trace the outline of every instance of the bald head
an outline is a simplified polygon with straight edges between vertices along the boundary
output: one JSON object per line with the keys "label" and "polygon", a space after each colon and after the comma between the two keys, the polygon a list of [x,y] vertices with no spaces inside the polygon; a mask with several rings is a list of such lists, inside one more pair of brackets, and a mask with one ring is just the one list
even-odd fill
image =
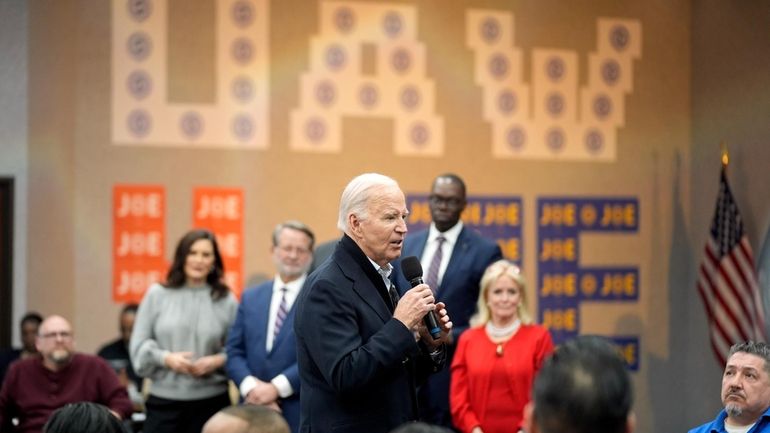
{"label": "bald head", "polygon": [[263,406],[247,405],[241,405],[239,406],[230,406],[223,409],[210,418],[204,426],[201,433],[291,433],[288,424],[278,412]]}
{"label": "bald head", "polygon": [[249,425],[247,421],[238,417],[224,413],[217,413],[207,421],[202,430],[202,433],[248,433]]}

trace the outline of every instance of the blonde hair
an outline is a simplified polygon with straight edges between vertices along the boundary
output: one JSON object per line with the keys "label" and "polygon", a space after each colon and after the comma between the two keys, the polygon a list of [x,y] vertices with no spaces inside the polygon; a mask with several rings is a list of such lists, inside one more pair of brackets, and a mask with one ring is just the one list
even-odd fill
{"label": "blonde hair", "polygon": [[489,288],[501,277],[506,276],[513,280],[520,293],[520,301],[517,307],[517,315],[522,324],[532,324],[532,319],[526,305],[527,301],[526,288],[525,280],[518,266],[507,260],[503,259],[490,264],[486,269],[480,281],[480,289],[477,304],[476,313],[470,318],[470,326],[474,326],[485,325],[491,318],[491,313],[487,301]]}

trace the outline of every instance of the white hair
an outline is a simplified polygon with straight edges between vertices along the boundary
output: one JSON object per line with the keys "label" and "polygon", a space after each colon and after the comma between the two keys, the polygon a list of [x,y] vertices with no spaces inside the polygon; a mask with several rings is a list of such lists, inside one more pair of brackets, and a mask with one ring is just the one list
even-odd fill
{"label": "white hair", "polygon": [[344,232],[348,234],[348,215],[355,214],[359,219],[364,220],[368,218],[368,205],[373,193],[380,190],[385,187],[394,187],[398,188],[398,183],[393,179],[387,176],[376,173],[365,173],[356,177],[349,182],[342,193],[340,201],[339,212],[337,227]]}

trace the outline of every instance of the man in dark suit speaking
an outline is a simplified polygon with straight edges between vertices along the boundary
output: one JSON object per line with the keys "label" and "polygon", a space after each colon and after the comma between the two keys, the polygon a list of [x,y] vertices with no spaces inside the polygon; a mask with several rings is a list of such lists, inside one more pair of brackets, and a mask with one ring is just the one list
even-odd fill
{"label": "man in dark suit speaking", "polygon": [[[403,256],[415,256],[421,258],[422,266],[426,271],[425,281],[435,292],[436,298],[452,306],[454,327],[449,337],[447,364],[451,364],[455,345],[460,335],[469,327],[469,320],[475,310],[481,277],[488,265],[502,258],[501,249],[496,243],[481,236],[474,230],[464,226],[460,218],[466,206],[466,187],[464,181],[457,175],[449,173],[440,175],[434,180],[429,200],[432,222],[428,229],[410,234],[403,247]],[[448,368],[429,378],[425,386],[421,387],[418,396],[421,413],[420,417],[423,421],[448,427],[452,426],[449,405],[450,372]],[[400,262],[395,262],[398,287],[406,283],[400,271]]]}
{"label": "man in dark suit speaking", "polygon": [[[452,325],[443,303],[436,303],[429,286],[420,284],[405,292],[400,299],[388,276],[392,269],[390,263],[401,255],[408,213],[404,195],[395,180],[379,174],[369,173],[354,178],[343,191],[340,203],[338,226],[344,233],[332,256],[310,275],[297,300],[295,322],[299,371],[302,384],[300,432],[385,433],[407,421],[417,419],[416,386],[430,374],[443,368],[445,361],[444,341]],[[424,315],[433,310],[437,313],[442,332],[439,339],[433,340],[423,324]]]}

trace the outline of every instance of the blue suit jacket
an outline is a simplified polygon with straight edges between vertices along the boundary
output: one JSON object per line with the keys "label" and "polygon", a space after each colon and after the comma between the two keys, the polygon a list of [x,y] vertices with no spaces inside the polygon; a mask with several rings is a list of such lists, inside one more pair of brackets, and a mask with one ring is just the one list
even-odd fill
{"label": "blue suit jacket", "polygon": [[293,325],[296,303],[290,309],[270,352],[266,351],[265,345],[271,299],[273,290],[273,281],[268,281],[245,291],[234,322],[228,334],[226,348],[228,357],[226,365],[226,370],[229,377],[238,386],[249,375],[268,382],[281,373],[286,376],[294,391],[293,395],[280,401],[283,414],[294,433],[298,432],[299,420],[299,399],[300,383],[297,364],[296,347]]}
{"label": "blue suit jacket", "polygon": [[[453,325],[453,342],[457,342],[461,333],[468,329],[469,321],[475,310],[479,292],[479,282],[488,265],[502,258],[501,249],[496,243],[481,236],[476,231],[465,226],[460,232],[444,275],[438,288],[433,288],[437,300],[445,303]],[[429,423],[451,426],[451,416],[449,410],[450,369],[448,368],[430,377],[420,393],[421,418]],[[425,248],[429,231],[425,229],[406,236],[401,257],[415,256],[420,259]],[[398,286],[403,289],[411,287],[403,276],[399,260],[393,264]],[[454,351],[454,345],[448,348],[447,362],[450,366]]]}
{"label": "blue suit jacket", "polygon": [[443,367],[444,359],[431,359],[426,348],[416,343],[412,332],[392,316],[389,299],[382,279],[357,245],[348,236],[343,236],[332,256],[309,276],[297,300],[297,315],[294,323],[302,388],[301,401],[301,432],[326,433],[386,433],[405,422],[417,418],[416,385],[429,374]]}

